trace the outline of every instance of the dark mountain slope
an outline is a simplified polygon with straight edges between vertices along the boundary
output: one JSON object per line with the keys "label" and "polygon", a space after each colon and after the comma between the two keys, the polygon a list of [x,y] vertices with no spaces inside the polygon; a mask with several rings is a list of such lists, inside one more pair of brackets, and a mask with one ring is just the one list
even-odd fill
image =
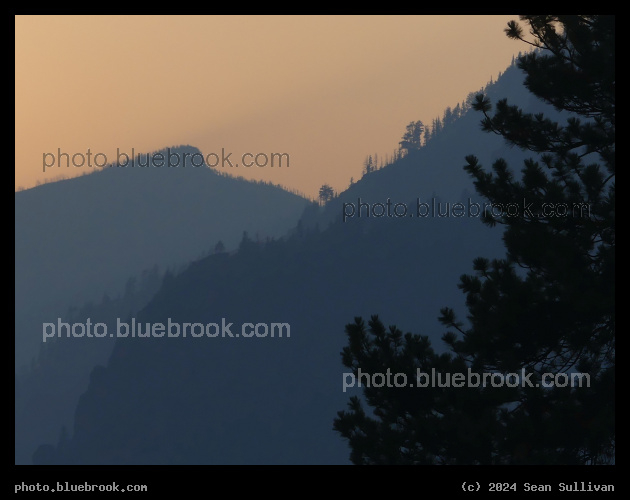
{"label": "dark mountain slope", "polygon": [[[115,317],[133,313],[146,304],[160,282],[134,295],[131,277],[139,277],[158,266],[160,270],[179,268],[202,255],[213,252],[219,240],[230,250],[236,247],[244,230],[263,239],[281,236],[296,223],[308,200],[272,185],[251,182],[218,174],[209,167],[185,168],[106,168],[94,174],[47,184],[15,194],[15,251],[15,308],[16,414],[15,427],[16,463],[30,463],[33,451],[41,441],[57,440],[62,426],[72,430],[72,416],[80,394],[86,390],[90,371],[97,364],[105,362],[111,353],[114,339],[60,339],[52,351],[40,357],[41,349],[52,345],[42,343],[43,323],[71,322],[102,321],[115,324]],[[189,146],[170,150],[181,156],[199,151]]]}

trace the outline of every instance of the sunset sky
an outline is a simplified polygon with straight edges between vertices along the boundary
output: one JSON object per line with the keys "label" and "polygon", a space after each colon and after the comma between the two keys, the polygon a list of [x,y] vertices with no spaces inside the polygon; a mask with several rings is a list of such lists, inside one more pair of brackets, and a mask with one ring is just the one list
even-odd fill
{"label": "sunset sky", "polygon": [[61,175],[79,175],[90,168],[51,168],[42,173],[43,154],[53,152],[105,154],[112,161],[117,151],[143,153],[181,144],[197,146],[204,155],[223,149],[239,161],[243,153],[287,153],[290,157],[290,168],[233,168],[230,173],[273,182],[315,197],[321,184],[328,183],[339,192],[361,176],[363,159],[369,154],[391,155],[411,119],[427,123],[505,70],[514,54],[528,49],[523,43],[509,40],[503,31],[508,21],[519,16],[493,16],[16,16],[16,144],[15,186],[27,188]]}

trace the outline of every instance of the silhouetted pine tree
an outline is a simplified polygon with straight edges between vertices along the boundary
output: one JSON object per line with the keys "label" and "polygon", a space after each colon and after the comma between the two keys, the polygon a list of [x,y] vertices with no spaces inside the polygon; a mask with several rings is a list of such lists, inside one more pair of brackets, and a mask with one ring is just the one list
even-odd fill
{"label": "silhouetted pine tree", "polygon": [[427,126],[424,131],[424,145],[427,145],[428,143],[431,139],[432,138],[431,129],[429,126]]}
{"label": "silhouetted pine tree", "polygon": [[[346,327],[350,343],[342,353],[344,365],[356,371],[413,373],[419,367],[423,372],[437,365],[443,373],[474,372],[531,373],[529,380],[514,387],[440,388],[372,388],[363,390],[367,404],[374,408],[374,418],[365,414],[358,399],[350,400],[350,412],[339,412],[333,427],[350,442],[354,463],[614,464],[615,436],[615,294],[615,117],[614,16],[520,16],[529,26],[537,50],[519,57],[518,66],[526,72],[525,86],[534,94],[559,110],[573,113],[563,125],[538,114],[529,114],[501,99],[491,117],[491,103],[480,94],[473,106],[484,114],[483,129],[502,135],[509,142],[540,156],[526,160],[519,180],[501,158],[493,164],[493,173],[484,171],[474,156],[467,157],[466,171],[473,176],[477,193],[503,208],[499,218],[483,217],[487,225],[503,224],[507,259],[475,259],[476,276],[463,275],[459,286],[466,295],[469,327],[459,322],[450,308],[443,308],[440,320],[451,329],[443,337],[454,353],[439,357],[432,353],[426,338],[404,335],[391,326],[388,333],[374,318],[367,333],[359,320]],[[589,386],[573,387],[568,382],[575,371],[589,376]],[[510,38],[523,40],[522,27],[513,20],[505,31]],[[545,387],[544,373],[563,374],[554,387]]]}
{"label": "silhouetted pine tree", "polygon": [[[335,197],[335,193],[332,187],[327,184],[325,184],[320,187],[319,194],[319,198],[321,205],[324,205]],[[370,165],[371,163],[371,155],[370,157]]]}
{"label": "silhouetted pine tree", "polygon": [[424,130],[424,126],[421,120],[410,122],[406,127],[405,133],[399,143],[399,149],[407,152],[419,149],[422,144],[422,135]]}

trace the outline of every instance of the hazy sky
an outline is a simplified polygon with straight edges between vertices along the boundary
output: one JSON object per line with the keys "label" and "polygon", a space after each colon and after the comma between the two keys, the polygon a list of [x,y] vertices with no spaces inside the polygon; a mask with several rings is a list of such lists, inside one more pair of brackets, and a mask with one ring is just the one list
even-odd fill
{"label": "hazy sky", "polygon": [[179,144],[196,145],[205,155],[225,149],[238,164],[243,153],[289,153],[290,168],[240,167],[231,169],[231,173],[274,182],[315,197],[320,186],[327,182],[340,191],[346,188],[351,177],[360,178],[364,158],[369,154],[389,155],[397,147],[408,121],[421,119],[426,124],[508,67],[513,55],[528,48],[522,43],[508,39],[503,32],[506,22],[519,16],[16,16],[16,186],[29,187],[62,174],[69,176],[83,173],[89,168],[42,168],[43,153],[54,152],[105,154],[109,160],[115,159],[117,151],[143,153]]}

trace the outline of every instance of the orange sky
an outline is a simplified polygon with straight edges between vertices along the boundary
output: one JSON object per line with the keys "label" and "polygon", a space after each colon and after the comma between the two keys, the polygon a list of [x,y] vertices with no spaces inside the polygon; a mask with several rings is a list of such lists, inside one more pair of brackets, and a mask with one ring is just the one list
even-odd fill
{"label": "orange sky", "polygon": [[115,159],[117,147],[122,151],[147,152],[179,144],[195,145],[206,155],[223,149],[239,161],[242,153],[289,153],[290,168],[234,168],[231,172],[283,185],[315,197],[320,186],[327,182],[340,191],[360,175],[366,154],[392,154],[409,121],[419,119],[428,124],[448,106],[453,106],[507,67],[513,55],[528,48],[522,43],[509,40],[502,31],[508,21],[519,16],[16,16],[16,145],[15,186],[29,187],[62,174],[69,176],[84,173],[88,168],[51,168],[42,173],[43,154],[49,152],[85,153],[89,149]]}

